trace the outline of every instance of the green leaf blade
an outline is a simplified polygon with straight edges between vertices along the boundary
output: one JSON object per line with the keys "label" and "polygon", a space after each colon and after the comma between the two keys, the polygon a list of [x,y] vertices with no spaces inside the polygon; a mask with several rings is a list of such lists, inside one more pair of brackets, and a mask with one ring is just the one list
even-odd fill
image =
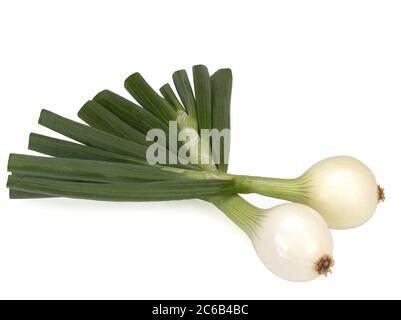
{"label": "green leaf blade", "polygon": [[144,145],[149,145],[144,134],[141,132],[133,128],[119,118],[94,100],[85,103],[83,107],[79,110],[78,115],[82,120],[92,127],[106,132],[135,142]]}
{"label": "green leaf blade", "polygon": [[22,191],[14,189],[9,189],[9,198],[12,199],[33,199],[48,198],[52,196],[38,194],[27,192]]}
{"label": "green leaf blade", "polygon": [[17,154],[10,154],[8,164],[8,171],[21,175],[51,178],[76,181],[103,182],[135,182],[151,180],[152,181],[158,181],[185,178],[185,176],[155,166],[131,164],[113,162],[77,159],[65,158],[55,158]]}
{"label": "green leaf blade", "polygon": [[152,113],[156,116],[165,121],[174,121],[176,117],[176,113],[171,105],[164,99],[158,95],[139,73],[134,73],[125,80],[124,85],[128,92],[146,109]]}
{"label": "green leaf blade", "polygon": [[208,70],[206,66],[202,65],[194,65],[193,68],[193,75],[195,94],[195,100],[198,122],[199,130],[204,129],[210,130],[212,128],[211,101],[211,82]]}
{"label": "green leaf blade", "polygon": [[[230,111],[232,87],[232,73],[230,69],[220,69],[213,74],[211,78],[212,100],[212,127],[217,129],[220,131],[224,129],[230,129]],[[219,153],[214,152],[213,157],[216,163],[219,162],[218,169],[224,172],[226,172],[228,168],[228,159],[230,146],[228,141],[225,145],[221,140],[220,149]],[[226,162],[224,158],[225,150],[227,151],[226,158]]]}
{"label": "green leaf blade", "polygon": [[159,89],[160,92],[163,96],[175,109],[175,111],[181,111],[186,112],[186,111],[184,107],[181,103],[178,98],[175,94],[171,86],[168,83],[164,85]]}
{"label": "green leaf blade", "polygon": [[168,125],[150,112],[131,101],[111,91],[107,90],[103,90],[92,99],[97,102],[114,114],[129,125],[134,128],[146,135],[149,130],[156,128],[161,129],[166,132],[168,132]]}
{"label": "green leaf blade", "polygon": [[186,110],[190,118],[196,120],[197,118],[195,100],[192,88],[187,74],[185,70],[179,70],[173,73],[173,80],[175,87]]}
{"label": "green leaf blade", "polygon": [[97,129],[88,126],[63,117],[47,110],[43,109],[39,119],[39,124],[68,137],[84,144],[102,149],[108,151],[122,154],[139,158],[140,159],[145,160],[146,156],[146,146],[118,137]]}
{"label": "green leaf blade", "polygon": [[100,149],[68,141],[47,136],[34,133],[31,133],[29,137],[29,144],[28,146],[29,150],[35,151],[47,155],[57,157],[71,158],[95,160],[106,161],[124,162],[131,163],[142,164],[146,162],[137,158],[110,152]]}
{"label": "green leaf blade", "polygon": [[64,181],[11,175],[8,178],[7,187],[15,190],[43,195],[84,199],[106,201],[160,201],[190,199],[205,197],[218,194],[231,194],[235,188],[235,184],[231,181],[217,181],[213,180],[201,181],[171,181],[140,183],[114,183],[110,184]]}

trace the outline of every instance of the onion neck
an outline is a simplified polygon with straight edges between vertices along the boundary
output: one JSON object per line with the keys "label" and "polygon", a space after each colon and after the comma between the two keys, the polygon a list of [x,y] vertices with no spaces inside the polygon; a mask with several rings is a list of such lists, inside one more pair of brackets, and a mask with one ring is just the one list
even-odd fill
{"label": "onion neck", "polygon": [[261,220],[263,219],[265,214],[265,210],[259,208],[251,204],[238,195],[233,195],[229,196],[213,196],[203,199],[213,204],[223,212],[229,218],[236,224],[252,239],[255,237],[257,230],[260,225]]}
{"label": "onion neck", "polygon": [[239,193],[257,193],[266,196],[286,200],[293,202],[306,204],[308,200],[308,184],[306,175],[295,179],[283,179],[263,177],[247,176],[240,175],[242,176],[232,176],[238,185]]}
{"label": "onion neck", "polygon": [[245,194],[254,193],[266,196],[285,200],[298,203],[307,204],[309,199],[310,187],[310,178],[306,174],[294,179],[283,179],[266,177],[239,175],[235,175],[224,173],[215,169],[211,170],[196,171],[183,169],[169,168],[170,171],[180,172],[190,179],[210,179],[227,181],[228,180],[234,182],[235,188],[235,193]]}

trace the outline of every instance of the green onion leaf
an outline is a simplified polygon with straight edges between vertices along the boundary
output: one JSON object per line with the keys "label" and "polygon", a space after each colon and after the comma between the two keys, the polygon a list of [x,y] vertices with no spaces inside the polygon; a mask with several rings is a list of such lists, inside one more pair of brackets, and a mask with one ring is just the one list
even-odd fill
{"label": "green onion leaf", "polygon": [[28,199],[43,198],[47,198],[52,196],[38,194],[27,192],[21,191],[14,189],[9,189],[9,198],[12,199]]}
{"label": "green onion leaf", "polygon": [[190,118],[197,119],[197,116],[194,96],[188,76],[185,70],[179,70],[173,73],[173,81],[177,91],[184,106]]}
{"label": "green onion leaf", "polygon": [[108,90],[104,90],[97,94],[93,99],[118,117],[132,127],[137,129],[146,135],[149,130],[157,128],[161,129],[166,132],[168,132],[168,123],[156,117],[152,113],[129,100],[124,98],[119,95]]}
{"label": "green onion leaf", "polygon": [[[230,129],[230,110],[232,86],[232,73],[230,69],[220,69],[212,75],[211,79],[212,97],[212,127],[217,129],[220,131],[224,129]],[[227,149],[228,152],[231,146],[224,144],[222,139],[220,146],[220,153],[213,154],[213,158],[217,164],[217,159],[219,159],[218,169],[224,172],[226,172],[228,168],[228,161],[226,165],[224,162],[224,150]],[[227,151],[227,161],[229,154]]]}
{"label": "green onion leaf", "polygon": [[172,121],[176,119],[176,113],[171,105],[164,99],[158,95],[144,79],[139,73],[134,73],[125,80],[124,85],[127,90],[144,108],[148,110],[156,116],[166,121]]}
{"label": "green onion leaf", "polygon": [[146,157],[146,146],[118,137],[102,131],[74,121],[65,118],[47,110],[43,109],[39,119],[39,124],[84,144],[102,149],[108,151],[122,154],[139,158],[144,160]]}
{"label": "green onion leaf", "polygon": [[7,187],[15,190],[44,195],[86,199],[108,201],[158,201],[188,199],[199,198],[219,194],[230,194],[235,185],[232,181],[211,180],[199,181],[183,181],[179,180],[175,181],[150,182],[146,183],[114,183],[108,184],[100,183],[78,182],[63,181],[40,178],[10,175],[7,182]]}
{"label": "green onion leaf", "polygon": [[202,65],[194,65],[193,68],[193,75],[195,94],[195,100],[197,112],[199,130],[204,129],[212,129],[211,103],[211,82],[208,70],[206,66]]}
{"label": "green onion leaf", "polygon": [[171,87],[170,84],[166,83],[168,84],[163,85],[159,90],[165,99],[174,107],[176,111],[181,111],[185,112],[186,111]]}
{"label": "green onion leaf", "polygon": [[29,149],[37,152],[56,157],[84,159],[107,161],[123,162],[141,164],[145,164],[146,162],[137,158],[110,152],[100,149],[80,144],[34,133],[31,133],[29,137]]}
{"label": "green onion leaf", "polygon": [[100,161],[64,158],[55,158],[35,156],[19,154],[10,154],[8,165],[8,171],[21,175],[42,177],[78,181],[105,182],[134,182],[150,180],[155,180],[159,181],[164,180],[185,178],[185,175],[181,175],[160,167],[153,166]]}
{"label": "green onion leaf", "polygon": [[133,128],[95,101],[87,101],[84,105],[79,111],[78,116],[84,121],[91,126],[95,128],[109,133],[135,142],[141,144],[145,145],[149,145],[144,134],[141,132]]}

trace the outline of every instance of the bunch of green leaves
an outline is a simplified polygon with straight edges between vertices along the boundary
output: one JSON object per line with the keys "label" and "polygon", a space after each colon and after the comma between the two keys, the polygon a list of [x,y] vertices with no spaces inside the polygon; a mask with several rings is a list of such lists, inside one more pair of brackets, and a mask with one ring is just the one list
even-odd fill
{"label": "bunch of green leaves", "polygon": [[[219,130],[230,128],[230,104],[232,84],[232,75],[230,69],[220,69],[211,76],[204,65],[193,66],[193,88],[185,70],[176,71],[172,76],[178,98],[170,84],[165,84],[160,89],[161,96],[149,85],[139,73],[134,73],[125,80],[124,86],[137,102],[134,102],[108,90],[102,91],[82,106],[78,113],[79,117],[85,124],[68,119],[47,110],[42,110],[39,120],[40,124],[75,141],[71,142],[34,133],[30,134],[29,149],[52,157],[11,154],[8,163],[8,170],[12,173],[9,177],[7,185],[10,190],[10,198],[68,197],[98,200],[121,201],[148,201],[171,200],[194,198],[207,198],[213,195],[233,194],[237,185],[232,181],[205,175],[198,171],[213,170],[227,171],[227,166],[224,162],[224,145],[213,155],[213,159],[220,164],[206,166],[189,164],[161,165],[150,165],[146,160],[146,151],[151,142],[145,140],[148,131],[155,128],[163,130],[168,140],[168,122],[182,119],[179,129],[192,128],[200,134],[201,130],[215,128]],[[177,150],[169,150],[166,141],[160,141],[160,148],[167,148],[166,152],[177,152]]]}

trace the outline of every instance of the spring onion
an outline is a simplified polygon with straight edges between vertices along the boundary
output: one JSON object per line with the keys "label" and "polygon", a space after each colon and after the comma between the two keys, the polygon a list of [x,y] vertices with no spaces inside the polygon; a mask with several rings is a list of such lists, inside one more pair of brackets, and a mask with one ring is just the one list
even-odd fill
{"label": "spring onion", "polygon": [[[294,179],[281,179],[258,177],[228,175],[236,182],[239,187],[238,193],[254,193],[304,204],[313,208],[321,214],[331,228],[342,229],[355,227],[364,223],[373,215],[379,202],[384,200],[384,193],[382,188],[378,185],[374,176],[370,169],[360,161],[352,157],[341,156],[324,159],[314,165],[298,178]],[[227,177],[227,174],[216,173],[215,177]]]}
{"label": "spring onion", "polygon": [[292,203],[285,203],[266,210],[254,207],[238,196],[231,197],[211,197],[209,201],[213,203],[242,228],[249,236],[258,255],[267,268],[283,279],[294,281],[305,281],[312,280],[322,275],[326,275],[331,272],[331,267],[335,264],[332,256],[333,246],[331,234],[323,218],[313,209],[304,205]]}
{"label": "spring onion", "polygon": [[[180,130],[192,129],[191,143],[207,143],[208,149],[196,148],[196,159],[210,159],[210,140],[205,141],[201,134],[202,129],[226,129],[230,127],[230,105],[232,81],[231,69],[221,69],[210,76],[206,66],[198,65],[193,67],[194,90],[184,69],[172,74],[178,98],[169,84],[163,85],[160,89],[161,96],[149,86],[139,73],[135,73],[125,80],[125,87],[136,100],[138,104],[107,90],[102,91],[80,109],[78,116],[89,125],[73,121],[46,110],[41,111],[39,123],[80,143],[77,143],[35,134],[30,135],[29,149],[57,158],[11,154],[8,163],[9,176],[7,184],[12,199],[54,197],[61,197],[113,201],[161,201],[197,198],[210,202],[221,210],[249,236],[260,259],[272,272],[285,279],[295,281],[306,281],[329,273],[334,261],[332,257],[332,239],[327,224],[333,228],[346,228],[356,226],[368,220],[374,212],[378,201],[384,199],[384,194],[370,170],[358,160],[348,157],[335,157],[318,162],[297,179],[282,179],[228,174],[227,167],[229,141],[223,141],[226,145],[213,153],[210,163],[183,163],[179,157],[177,164],[166,164],[150,165],[146,156],[149,144],[145,137],[150,129],[161,129],[166,138],[154,142],[170,155],[180,153],[165,142],[175,138],[169,130],[169,121],[177,121]],[[283,204],[267,210],[253,206],[238,195],[244,193],[257,193],[294,202]]]}

